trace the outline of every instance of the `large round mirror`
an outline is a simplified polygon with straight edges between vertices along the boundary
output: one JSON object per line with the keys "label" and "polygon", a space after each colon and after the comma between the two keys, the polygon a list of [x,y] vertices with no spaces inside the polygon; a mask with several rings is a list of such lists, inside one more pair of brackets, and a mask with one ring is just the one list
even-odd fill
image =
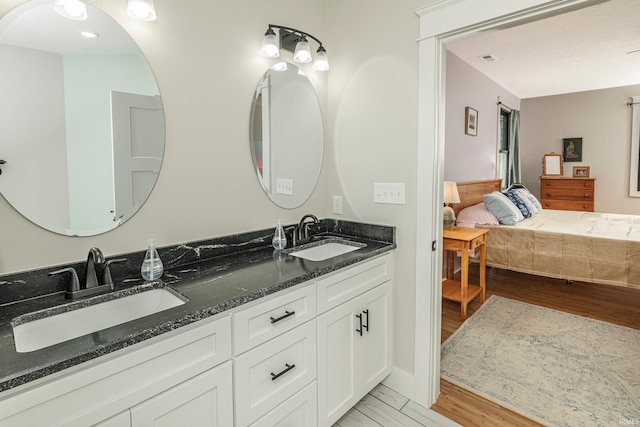
{"label": "large round mirror", "polygon": [[101,10],[87,4],[88,19],[82,21],[72,20],[55,13],[52,0],[30,0],[13,9],[0,20],[0,138],[0,160],[5,160],[0,177],[0,192],[13,207],[32,222],[50,231],[71,236],[91,236],[111,230],[133,216],[150,194],[159,173],[164,152],[165,131],[163,110],[158,87],[148,64],[138,46],[122,27]]}
{"label": "large round mirror", "polygon": [[323,158],[324,136],[322,116],[319,103],[311,82],[299,68],[292,64],[283,62],[275,65],[264,74],[257,85],[252,104],[250,122],[250,140],[252,157],[257,177],[264,191],[271,200],[280,207],[292,209],[302,205],[312,193],[319,177]]}

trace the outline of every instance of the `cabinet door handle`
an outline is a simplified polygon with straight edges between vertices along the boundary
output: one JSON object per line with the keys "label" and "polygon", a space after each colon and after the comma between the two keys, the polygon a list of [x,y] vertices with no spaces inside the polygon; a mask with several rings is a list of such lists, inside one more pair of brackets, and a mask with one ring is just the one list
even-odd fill
{"label": "cabinet door handle", "polygon": [[369,310],[367,309],[368,310],[363,310],[363,312],[366,316],[366,322],[367,323],[363,324],[363,328],[366,329],[367,333],[369,330]]}
{"label": "cabinet door handle", "polygon": [[362,327],[363,329],[362,314],[363,313],[360,313],[355,316],[359,319],[359,329],[356,329],[356,333],[357,331],[361,337],[363,334]]}
{"label": "cabinet door handle", "polygon": [[295,311],[285,311],[285,314],[281,316],[276,318],[272,317],[270,317],[271,323],[274,324],[282,320],[295,314]]}
{"label": "cabinet door handle", "polygon": [[295,368],[295,364],[288,365],[290,364],[285,364],[285,368],[281,371],[279,373],[275,374],[272,372],[271,373],[271,380],[274,381],[281,376],[285,374],[294,368]]}

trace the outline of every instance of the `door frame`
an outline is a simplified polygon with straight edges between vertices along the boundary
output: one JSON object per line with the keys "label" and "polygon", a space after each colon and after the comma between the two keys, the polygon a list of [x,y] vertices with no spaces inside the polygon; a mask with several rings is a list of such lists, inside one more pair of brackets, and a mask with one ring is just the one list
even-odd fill
{"label": "door frame", "polygon": [[[561,14],[573,9],[598,4],[603,0],[520,0],[516,2],[507,2],[503,0],[439,0],[416,11],[420,19],[418,95],[418,124],[417,219],[417,236],[433,236],[434,242],[427,238],[418,238],[416,246],[416,288],[414,378],[413,400],[428,408],[437,401],[440,391],[441,289],[442,265],[442,218],[444,170],[446,44],[456,39],[466,37],[474,33],[507,24],[512,25],[554,14]],[[435,251],[431,246],[435,241]]]}

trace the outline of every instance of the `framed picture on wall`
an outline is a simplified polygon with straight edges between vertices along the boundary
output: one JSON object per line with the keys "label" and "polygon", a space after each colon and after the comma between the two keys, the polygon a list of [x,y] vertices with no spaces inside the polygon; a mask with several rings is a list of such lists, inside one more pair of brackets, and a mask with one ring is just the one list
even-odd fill
{"label": "framed picture on wall", "polygon": [[582,138],[564,138],[563,141],[563,156],[565,162],[582,162]]}
{"label": "framed picture on wall", "polygon": [[470,107],[465,107],[465,134],[473,136],[477,136],[478,122],[478,111]]}

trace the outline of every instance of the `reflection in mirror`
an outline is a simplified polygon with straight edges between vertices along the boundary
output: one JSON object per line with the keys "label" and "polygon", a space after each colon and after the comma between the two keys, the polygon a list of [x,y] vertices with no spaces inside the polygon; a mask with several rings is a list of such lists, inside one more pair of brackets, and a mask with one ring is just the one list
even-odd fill
{"label": "reflection in mirror", "polygon": [[[87,3],[88,17],[87,21],[73,21],[54,13],[53,0],[30,0],[13,9],[0,20],[0,94],[0,116],[3,122],[0,132],[0,158],[7,161],[0,179],[0,192],[13,207],[32,222],[50,231],[71,236],[91,236],[111,230],[133,216],[150,194],[159,172],[164,152],[164,116],[158,88],[150,68],[138,46],[120,25],[99,9]],[[90,30],[98,36],[90,39],[80,36],[80,31]]]}
{"label": "reflection in mirror", "polygon": [[557,153],[551,152],[543,156],[543,160],[542,162],[543,166],[543,170],[542,175],[544,176],[559,175],[563,175],[563,160],[562,155]]}
{"label": "reflection in mirror", "polygon": [[257,177],[263,189],[269,198],[280,207],[292,209],[301,205],[311,196],[319,177],[323,158],[324,136],[322,117],[319,102],[310,81],[299,68],[292,64],[283,62],[275,65],[264,74],[257,85],[252,104],[250,122],[250,140],[252,157]]}

